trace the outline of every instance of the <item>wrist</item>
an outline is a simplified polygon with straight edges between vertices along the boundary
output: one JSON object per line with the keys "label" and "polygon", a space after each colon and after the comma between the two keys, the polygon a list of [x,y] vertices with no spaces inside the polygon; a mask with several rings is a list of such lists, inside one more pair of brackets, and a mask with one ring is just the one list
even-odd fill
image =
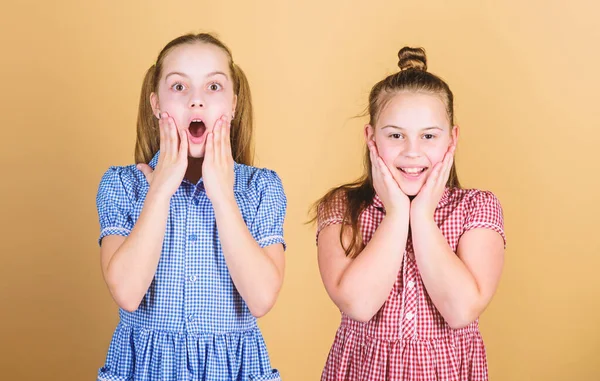
{"label": "wrist", "polygon": [[169,201],[172,195],[172,193],[167,191],[164,187],[160,187],[154,184],[151,184],[148,190],[148,192],[146,196],[146,199],[152,199],[154,202]]}
{"label": "wrist", "polygon": [[170,204],[171,195],[167,192],[161,189],[154,188],[150,187],[144,201],[145,206],[150,205],[154,207],[159,207],[163,206],[169,208]]}
{"label": "wrist", "polygon": [[433,224],[433,225],[437,226],[434,218],[433,213],[429,213],[422,211],[415,211],[411,210],[410,217],[410,222],[413,229],[421,226],[425,226]]}
{"label": "wrist", "polygon": [[385,219],[393,221],[395,223],[404,223],[408,224],[410,217],[410,213],[408,209],[409,208],[389,208],[391,209],[386,209]]}
{"label": "wrist", "polygon": [[210,198],[211,203],[215,212],[225,212],[238,209],[237,203],[234,194],[232,190],[226,194],[221,193],[216,197],[214,196]]}

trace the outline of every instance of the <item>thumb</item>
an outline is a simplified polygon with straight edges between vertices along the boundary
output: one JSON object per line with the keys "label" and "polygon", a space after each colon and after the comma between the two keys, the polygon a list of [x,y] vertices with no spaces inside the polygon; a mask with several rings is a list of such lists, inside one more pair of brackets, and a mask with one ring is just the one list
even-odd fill
{"label": "thumb", "polygon": [[136,168],[142,172],[146,178],[149,183],[150,183],[153,171],[153,170],[150,166],[146,164],[141,163],[136,165]]}

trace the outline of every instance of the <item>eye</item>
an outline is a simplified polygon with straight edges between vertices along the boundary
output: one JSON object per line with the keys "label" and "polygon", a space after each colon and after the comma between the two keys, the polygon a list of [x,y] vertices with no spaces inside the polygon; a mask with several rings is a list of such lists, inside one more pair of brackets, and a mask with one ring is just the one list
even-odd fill
{"label": "eye", "polygon": [[402,138],[402,134],[398,133],[392,133],[394,134],[390,134],[389,137],[393,139],[400,139]]}
{"label": "eye", "polygon": [[209,85],[209,89],[212,91],[218,91],[222,89],[222,88],[221,84],[217,83],[218,82],[214,82]]}
{"label": "eye", "polygon": [[424,133],[423,138],[427,140],[431,140],[431,139],[435,138],[435,135],[433,134],[425,134]]}
{"label": "eye", "polygon": [[178,92],[185,90],[185,86],[182,84],[178,82],[171,86],[172,89]]}

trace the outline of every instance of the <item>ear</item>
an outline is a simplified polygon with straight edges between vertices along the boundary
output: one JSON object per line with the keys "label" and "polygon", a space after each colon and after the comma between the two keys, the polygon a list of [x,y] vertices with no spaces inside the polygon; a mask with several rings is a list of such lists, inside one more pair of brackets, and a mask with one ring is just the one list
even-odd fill
{"label": "ear", "polygon": [[367,143],[372,140],[373,141],[375,140],[374,133],[375,133],[375,129],[370,124],[366,124],[364,127],[364,131],[365,141]]}
{"label": "ear", "polygon": [[451,144],[452,144],[456,147],[458,142],[460,131],[460,129],[458,125],[456,125],[452,127],[451,133],[451,137],[452,139]]}
{"label": "ear", "polygon": [[152,92],[150,96],[150,101],[154,116],[155,115],[159,120],[160,118],[160,108],[158,102],[158,95],[157,97],[156,93]]}

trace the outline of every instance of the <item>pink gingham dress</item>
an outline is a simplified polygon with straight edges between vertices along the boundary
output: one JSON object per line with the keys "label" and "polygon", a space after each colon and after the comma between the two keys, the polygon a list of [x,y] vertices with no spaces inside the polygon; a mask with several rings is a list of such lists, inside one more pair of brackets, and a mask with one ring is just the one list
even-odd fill
{"label": "pink gingham dress", "polygon": [[[419,273],[409,236],[401,270],[386,302],[370,321],[363,323],[354,320],[342,313],[341,324],[337,332],[321,377],[321,381],[364,381],[387,380],[418,381],[488,381],[486,354],[477,319],[465,328],[451,329],[436,308],[428,295]],[[435,220],[455,253],[460,236],[469,229],[486,228],[498,232],[505,240],[502,208],[497,198],[490,192],[471,189],[446,188],[434,215]],[[376,195],[374,201],[360,216],[360,226],[363,242],[368,243],[386,213],[380,200]],[[337,197],[332,207],[319,209],[317,235],[326,226],[342,222],[345,203],[343,198]]]}

